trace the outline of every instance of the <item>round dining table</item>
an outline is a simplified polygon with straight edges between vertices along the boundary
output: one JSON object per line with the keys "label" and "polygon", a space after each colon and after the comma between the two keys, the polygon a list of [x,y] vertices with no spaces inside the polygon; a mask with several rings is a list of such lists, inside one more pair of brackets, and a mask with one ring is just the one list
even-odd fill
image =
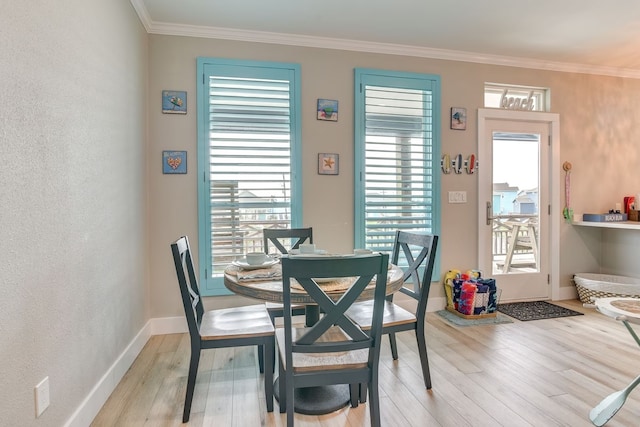
{"label": "round dining table", "polygon": [[[269,302],[283,302],[283,296],[280,263],[261,270],[256,269],[245,271],[239,265],[231,264],[224,270],[224,284],[231,291],[237,294]],[[387,295],[393,294],[403,286],[403,269],[390,263],[387,276]],[[315,304],[314,300],[302,289],[291,289],[291,304]],[[361,294],[359,300],[368,300],[373,298],[374,292],[373,281]],[[337,300],[346,289],[337,287],[333,290],[325,290],[328,296]],[[267,270],[262,274],[251,272]],[[249,273],[243,276],[242,272]]]}
{"label": "round dining table", "polygon": [[[268,302],[283,303],[283,295],[280,264],[278,263],[267,268],[246,270],[235,264],[229,265],[224,272],[224,284],[231,291],[240,295]],[[345,384],[317,387],[296,388],[294,402],[296,412],[309,415],[320,415],[330,413],[342,408],[350,402],[349,386]],[[306,323],[309,327],[318,320],[320,314],[318,307],[310,296],[303,289],[297,289],[292,286],[291,293],[291,304],[301,304],[306,306]],[[403,284],[403,269],[390,263],[388,271],[386,295],[390,295],[399,290]],[[332,287],[329,283],[325,292],[331,299],[338,300],[347,288],[337,283]],[[374,292],[374,281],[361,294],[358,300],[369,300],[373,298]],[[278,378],[274,386],[274,394],[278,400]]]}

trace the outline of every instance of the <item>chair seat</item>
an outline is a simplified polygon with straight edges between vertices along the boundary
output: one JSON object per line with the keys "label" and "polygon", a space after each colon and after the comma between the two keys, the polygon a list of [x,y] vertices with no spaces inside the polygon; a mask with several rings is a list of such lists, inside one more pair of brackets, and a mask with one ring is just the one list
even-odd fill
{"label": "chair seat", "polygon": [[274,328],[269,315],[264,305],[256,305],[207,311],[203,315],[200,327],[200,333],[203,340],[219,340],[235,338],[242,338],[246,336],[268,336],[274,334]]}
{"label": "chair seat", "polygon": [[[293,353],[293,371],[298,373],[318,371],[361,368],[367,368],[369,349],[360,349],[346,352],[326,353]],[[327,330],[318,342],[324,342],[337,341],[345,339],[345,335],[340,328],[334,326]],[[280,354],[285,354],[285,332],[284,328],[276,328],[276,341]],[[295,326],[292,330],[292,339],[295,341],[310,329],[302,327],[296,328]],[[280,357],[285,369],[286,369],[286,357]]]}
{"label": "chair seat", "polygon": [[[385,301],[383,323],[383,328],[388,327],[396,326],[404,324],[411,324],[417,322],[415,315],[390,301]],[[353,304],[347,311],[346,314],[350,318],[362,328],[367,331],[371,326],[371,321],[373,310],[373,301],[364,301]]]}

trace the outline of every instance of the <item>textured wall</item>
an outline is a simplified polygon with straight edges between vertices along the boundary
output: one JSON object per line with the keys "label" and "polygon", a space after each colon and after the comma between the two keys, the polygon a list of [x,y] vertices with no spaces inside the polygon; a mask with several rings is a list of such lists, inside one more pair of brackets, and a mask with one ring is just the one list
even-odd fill
{"label": "textured wall", "polygon": [[[148,319],[147,288],[146,78],[147,74],[147,36],[128,0],[109,0],[52,2],[39,0],[6,4],[0,17],[0,100],[0,150],[2,160],[0,170],[0,362],[0,424],[10,426],[62,426]],[[33,387],[49,375],[51,405],[39,419],[35,420]]]}

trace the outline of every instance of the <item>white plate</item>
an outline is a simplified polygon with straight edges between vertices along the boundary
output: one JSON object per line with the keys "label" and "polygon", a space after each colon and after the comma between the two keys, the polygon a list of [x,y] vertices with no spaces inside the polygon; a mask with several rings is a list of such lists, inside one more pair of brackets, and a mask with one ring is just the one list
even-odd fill
{"label": "white plate", "polygon": [[232,262],[232,264],[245,270],[252,270],[271,267],[279,262],[278,260],[274,259],[269,259],[261,264],[257,265],[247,264],[245,256],[239,259]]}

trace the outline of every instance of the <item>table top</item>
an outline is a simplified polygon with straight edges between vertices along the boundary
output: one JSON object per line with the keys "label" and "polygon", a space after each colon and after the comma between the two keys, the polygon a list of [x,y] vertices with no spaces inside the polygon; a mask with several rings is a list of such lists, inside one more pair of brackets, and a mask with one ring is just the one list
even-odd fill
{"label": "table top", "polygon": [[599,312],[617,320],[625,320],[633,323],[640,324],[640,299],[628,297],[609,297],[607,298],[599,298],[595,299],[594,304]]}
{"label": "table top", "polygon": [[[242,273],[242,269],[235,265],[230,265],[225,269],[224,276],[224,284],[228,289],[237,294],[265,301],[276,302],[283,302],[283,296],[281,275],[275,278],[260,280],[238,280],[238,273]],[[387,287],[386,294],[389,295],[399,290],[403,284],[403,270],[396,266],[390,264],[387,276]],[[313,299],[302,289],[298,289],[292,286],[291,293],[291,297],[292,303],[303,304],[314,303]],[[335,286],[335,284],[327,283],[328,288],[325,291],[329,297],[337,299],[344,293],[345,287]],[[373,283],[361,293],[360,300],[373,299],[374,289]],[[280,264],[264,270],[280,269]],[[333,284],[336,289],[331,290]]]}

